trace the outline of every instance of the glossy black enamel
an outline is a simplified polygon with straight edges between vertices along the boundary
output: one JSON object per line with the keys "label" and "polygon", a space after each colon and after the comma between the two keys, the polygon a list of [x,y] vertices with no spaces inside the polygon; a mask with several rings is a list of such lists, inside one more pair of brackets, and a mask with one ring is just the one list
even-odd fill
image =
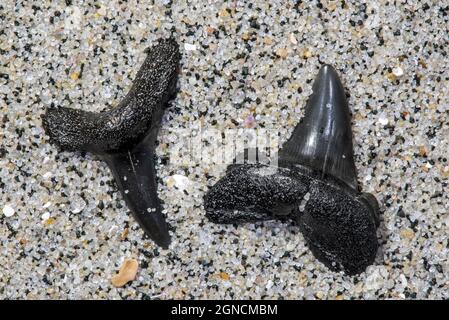
{"label": "glossy black enamel", "polygon": [[288,141],[284,143],[279,153],[280,161],[296,163],[312,168],[324,174],[328,174],[343,181],[353,188],[357,188],[357,179],[353,153],[351,122],[348,105],[343,86],[334,68],[329,65],[324,65],[320,70],[313,86],[313,93],[310,97],[306,106],[304,117],[294,130],[292,135]]}
{"label": "glossy black enamel", "polygon": [[170,238],[166,221],[162,211],[161,204],[157,194],[157,186],[155,166],[155,158],[153,137],[149,136],[133,148],[122,152],[118,152],[111,154],[105,154],[101,157],[106,161],[114,176],[119,189],[134,217],[146,234],[160,246],[164,248],[168,247],[170,243]]}
{"label": "glossy black enamel", "polygon": [[79,150],[92,152],[98,155],[107,162],[115,177],[118,186],[129,208],[147,235],[159,245],[166,248],[170,242],[168,230],[157,193],[156,175],[154,165],[154,145],[162,116],[169,100],[175,93],[180,57],[179,47],[173,39],[162,40],[156,45],[146,50],[147,56],[137,75],[129,92],[118,106],[108,111],[97,113],[62,107],[56,108],[49,108],[43,116],[43,125],[52,142],[59,146],[62,150],[73,151]]}

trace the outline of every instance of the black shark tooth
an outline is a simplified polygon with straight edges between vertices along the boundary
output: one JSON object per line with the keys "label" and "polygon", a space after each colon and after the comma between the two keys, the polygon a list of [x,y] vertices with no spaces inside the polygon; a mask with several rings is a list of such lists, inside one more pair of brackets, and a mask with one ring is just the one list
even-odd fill
{"label": "black shark tooth", "polygon": [[205,195],[205,207],[208,218],[213,222],[222,223],[248,222],[273,219],[292,219],[297,223],[314,255],[332,270],[343,270],[349,274],[356,274],[364,271],[374,260],[378,246],[376,231],[379,222],[378,217],[379,207],[374,195],[359,192],[353,154],[352,135],[349,110],[343,87],[334,69],[328,65],[323,65],[313,86],[313,93],[306,106],[305,116],[295,129],[292,135],[279,152],[279,167],[256,164],[231,165],[225,176]]}
{"label": "black shark tooth", "polygon": [[119,188],[133,215],[148,236],[162,247],[167,248],[170,242],[168,227],[161,209],[160,201],[157,195],[156,173],[154,166],[154,146],[161,119],[169,100],[175,95],[180,58],[179,46],[174,39],[162,40],[156,45],[146,50],[147,56],[137,75],[129,92],[118,106],[108,111],[97,113],[67,108],[49,108],[43,116],[43,126],[51,141],[57,145],[63,150],[72,151],[88,151],[96,154],[106,161],[113,173]]}

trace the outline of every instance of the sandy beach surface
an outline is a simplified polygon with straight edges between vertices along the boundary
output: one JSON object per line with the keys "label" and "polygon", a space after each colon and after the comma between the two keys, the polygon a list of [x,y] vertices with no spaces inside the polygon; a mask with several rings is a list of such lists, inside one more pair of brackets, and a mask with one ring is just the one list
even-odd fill
{"label": "sandy beach surface", "polygon": [[[448,5],[446,1],[259,1],[74,1],[23,1],[3,0],[0,9],[0,299],[269,299],[449,299],[449,95]],[[302,116],[313,80],[323,62],[332,64],[339,73],[349,96],[352,115],[356,166],[362,189],[375,195],[381,204],[381,224],[377,234],[381,245],[375,264],[356,277],[330,271],[312,255],[296,225],[274,221],[241,225],[216,225],[206,220],[202,196],[223,176],[227,165],[214,163],[210,156],[214,143],[203,145],[204,157],[198,161],[187,161],[187,141],[179,132],[195,133],[204,130],[223,132],[247,128],[276,130],[284,142]],[[172,34],[179,43],[182,54],[179,92],[166,112],[159,137],[158,156],[159,196],[163,201],[173,240],[168,250],[162,250],[145,237],[128,210],[106,164],[90,154],[58,152],[42,129],[41,116],[49,105],[100,111],[114,106],[124,97],[145,57],[144,49]],[[127,258],[138,260],[137,278],[119,289],[110,282]]]}

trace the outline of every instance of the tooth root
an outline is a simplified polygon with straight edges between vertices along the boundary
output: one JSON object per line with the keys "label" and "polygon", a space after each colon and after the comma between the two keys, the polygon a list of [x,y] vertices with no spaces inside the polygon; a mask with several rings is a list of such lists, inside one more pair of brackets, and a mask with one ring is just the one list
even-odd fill
{"label": "tooth root", "polygon": [[373,194],[365,192],[361,194],[360,199],[365,202],[368,206],[369,209],[376,224],[376,227],[379,227],[380,223],[380,219],[379,215],[380,209],[379,204],[376,198]]}
{"label": "tooth root", "polygon": [[113,173],[118,186],[126,202],[134,217],[144,231],[155,243],[164,248],[168,248],[170,242],[170,238],[166,221],[162,211],[160,201],[157,194],[157,185],[153,150],[152,143],[144,141],[132,149],[123,152],[104,155],[102,157],[107,163]]}
{"label": "tooth root", "polygon": [[308,178],[298,179],[289,169],[256,164],[241,164],[234,166],[232,170],[228,171],[226,175],[209,190],[204,199],[204,205],[207,217],[213,222],[218,223],[242,223],[276,219],[284,219],[288,218],[294,213],[297,206],[297,198],[307,193],[308,183]]}
{"label": "tooth root", "polygon": [[53,108],[48,108],[46,112],[42,117],[43,127],[53,143],[57,144],[61,149],[69,151],[81,150],[99,154],[103,153],[121,151],[141,141],[146,135],[149,129],[159,124],[161,115],[168,101],[176,91],[176,85],[180,56],[178,45],[173,39],[161,41],[156,45],[146,50],[148,55],[138,72],[129,92],[115,108],[98,113],[65,107]]}
{"label": "tooth root", "polygon": [[378,210],[378,204],[376,198],[370,194],[357,192],[349,189],[341,190],[338,186],[332,185],[322,181],[314,180],[309,189],[310,199],[307,203],[303,214],[296,217],[298,225],[309,247],[316,258],[332,270],[341,270],[350,275],[361,273],[370,265],[374,263],[379,245],[377,240]]}
{"label": "tooth root", "polygon": [[339,179],[352,188],[357,190],[357,182],[356,169],[353,157],[353,150],[351,124],[350,114],[343,86],[334,68],[329,65],[323,65],[313,85],[313,92],[307,104],[304,117],[294,130],[293,134],[283,146],[279,154],[280,161],[302,165]]}

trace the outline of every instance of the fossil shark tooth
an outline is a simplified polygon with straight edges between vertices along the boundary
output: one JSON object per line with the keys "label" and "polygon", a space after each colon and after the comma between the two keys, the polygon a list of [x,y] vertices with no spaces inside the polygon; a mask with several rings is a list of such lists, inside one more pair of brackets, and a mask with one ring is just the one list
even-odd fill
{"label": "fossil shark tooth", "polygon": [[377,201],[373,195],[359,192],[356,170],[353,154],[352,134],[349,109],[343,86],[334,68],[328,65],[323,65],[313,86],[313,93],[307,104],[303,120],[295,129],[293,135],[279,154],[280,162],[287,160],[299,168],[303,167],[310,168],[320,176],[309,174],[315,178],[309,189],[309,200],[304,207],[303,213],[295,216],[301,231],[315,256],[329,267],[333,269],[342,269],[350,274],[359,273],[374,261],[378,246],[376,231],[379,222],[378,217],[379,207]]}
{"label": "fossil shark tooth", "polygon": [[50,141],[66,151],[86,151],[94,153],[107,162],[113,173],[118,186],[125,200],[133,215],[148,236],[159,245],[166,248],[170,242],[168,227],[161,209],[160,201],[157,195],[157,187],[154,157],[155,142],[162,116],[176,90],[180,58],[179,45],[172,39],[166,39],[146,50],[147,56],[136,77],[130,90],[123,100],[113,109],[98,113],[62,107],[58,108],[49,108],[43,116],[43,125],[46,132],[50,137]]}
{"label": "fossil shark tooth", "polygon": [[236,223],[275,219],[291,219],[297,223],[314,255],[332,270],[343,270],[349,274],[356,274],[364,271],[367,266],[373,263],[378,247],[376,232],[379,207],[377,201],[373,195],[359,191],[353,154],[352,135],[349,110],[343,87],[334,69],[326,64],[321,69],[313,87],[313,94],[308,101],[304,117],[294,130],[292,135],[279,152],[279,167],[260,164],[235,164],[227,171],[226,175],[213,186],[205,196],[206,215],[211,221],[219,223]]}

